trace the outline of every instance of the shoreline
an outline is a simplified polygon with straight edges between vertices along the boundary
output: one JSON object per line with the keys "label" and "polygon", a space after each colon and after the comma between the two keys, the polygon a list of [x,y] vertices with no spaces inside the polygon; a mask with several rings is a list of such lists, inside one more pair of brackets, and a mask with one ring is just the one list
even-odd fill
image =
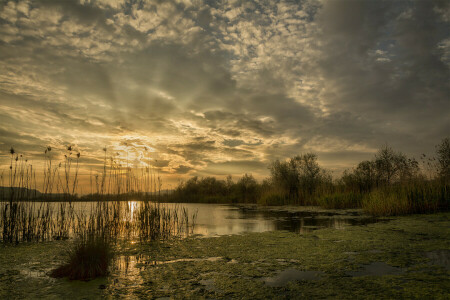
{"label": "shoreline", "polygon": [[[50,268],[59,264],[69,243],[65,242],[30,243],[17,246],[5,246],[0,248],[0,291],[0,297],[8,296],[26,298],[40,296],[67,297],[69,292],[76,290],[75,294],[90,299],[121,296],[158,298],[163,297],[186,298],[250,298],[254,299],[273,298],[444,298],[449,296],[450,284],[448,267],[450,247],[450,212],[425,215],[416,215],[393,218],[389,221],[360,226],[349,226],[342,230],[334,229],[319,229],[309,233],[299,234],[283,231],[277,231],[205,238],[192,238],[149,244],[129,243],[121,246],[117,252],[118,263],[109,276],[86,282],[50,279],[44,274]],[[35,275],[29,276],[23,270],[31,268]],[[35,293],[39,289],[46,292]],[[289,276],[294,277],[290,282]]]}

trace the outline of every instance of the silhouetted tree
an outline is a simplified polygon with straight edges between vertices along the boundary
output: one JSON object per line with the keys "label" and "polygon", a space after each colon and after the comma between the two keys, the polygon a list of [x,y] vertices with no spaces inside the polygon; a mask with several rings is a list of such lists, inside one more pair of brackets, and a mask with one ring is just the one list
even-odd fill
{"label": "silhouetted tree", "polygon": [[256,202],[256,201],[259,196],[259,186],[257,182],[253,176],[252,175],[244,174],[239,180],[236,184],[237,189],[241,198],[244,202]]}
{"label": "silhouetted tree", "polygon": [[274,185],[284,189],[290,199],[298,199],[301,191],[303,196],[311,196],[316,190],[319,185],[324,182],[331,182],[331,177],[319,165],[317,161],[317,155],[312,153],[308,153],[296,156],[285,162],[276,161],[272,163],[270,167],[271,175],[271,179]]}
{"label": "silhouetted tree", "polygon": [[374,161],[367,161],[367,160],[359,163],[355,170],[354,174],[358,186],[359,192],[364,192],[372,190],[376,183],[377,178],[376,165]]}
{"label": "silhouetted tree", "polygon": [[398,172],[397,163],[398,157],[391,147],[385,146],[381,148],[375,156],[375,164],[378,178],[383,182],[389,184],[397,173]]}
{"label": "silhouetted tree", "polygon": [[300,177],[300,182],[302,189],[308,193],[306,194],[312,195],[315,191],[317,187],[322,181],[324,178],[324,173],[320,167],[317,161],[317,155],[312,153],[306,153],[306,154],[294,157],[296,161],[298,166]]}
{"label": "silhouetted tree", "polygon": [[285,191],[290,199],[298,198],[298,193],[300,185],[300,176],[299,171],[297,167],[297,163],[295,158],[291,158],[290,160],[285,162],[281,162],[277,160],[271,164],[269,168],[270,170],[272,183]]}
{"label": "silhouetted tree", "polygon": [[413,178],[418,174],[419,170],[419,166],[417,161],[413,158],[407,158],[403,153],[399,152],[395,152],[392,148],[388,146],[383,146],[378,152],[375,156],[375,165],[377,173],[377,179],[378,183],[385,184],[390,184],[395,181],[405,181],[409,180]]}

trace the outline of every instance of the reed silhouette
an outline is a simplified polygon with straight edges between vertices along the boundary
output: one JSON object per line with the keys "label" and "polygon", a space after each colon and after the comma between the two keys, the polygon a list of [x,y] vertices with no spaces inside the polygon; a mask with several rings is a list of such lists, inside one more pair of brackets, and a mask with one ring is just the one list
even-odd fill
{"label": "reed silhouette", "polygon": [[[160,204],[162,179],[148,167],[145,172],[134,171],[129,165],[125,168],[112,157],[108,166],[106,146],[104,150],[104,163],[100,177],[95,179],[95,185],[91,185],[91,195],[77,196],[81,154],[71,144],[65,148],[62,161],[55,162],[51,145],[45,148],[41,192],[37,191],[36,170],[22,155],[17,153],[13,147],[10,151],[9,188],[1,188],[0,217],[0,238],[3,242],[14,243],[29,241],[41,241],[74,237],[86,240],[85,236],[107,236],[116,238],[136,236],[141,240],[165,239],[175,235],[188,233],[196,215],[189,216],[187,211],[180,207],[168,207]],[[72,201],[92,201],[90,212],[76,211]],[[126,200],[142,200],[137,207],[131,210]]]}

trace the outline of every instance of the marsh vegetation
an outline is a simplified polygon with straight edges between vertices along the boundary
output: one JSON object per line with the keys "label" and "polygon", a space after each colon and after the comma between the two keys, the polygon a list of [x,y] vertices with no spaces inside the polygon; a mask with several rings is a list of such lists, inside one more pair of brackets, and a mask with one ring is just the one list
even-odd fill
{"label": "marsh vegetation", "polygon": [[253,176],[246,174],[235,182],[229,176],[226,181],[211,177],[201,178],[193,177],[178,187],[172,197],[173,201],[192,202],[236,203],[255,203],[263,205],[310,205],[321,206],[325,208],[361,208],[370,214],[380,216],[433,212],[450,209],[450,138],[445,138],[436,148],[435,156],[429,157],[423,154],[419,161],[393,149],[388,146],[384,146],[377,152],[372,160],[362,161],[354,169],[346,170],[340,178],[333,179],[330,172],[319,165],[317,155],[310,153],[296,156],[284,161],[275,161],[269,166],[270,176],[261,183],[257,182]]}
{"label": "marsh vegetation", "polygon": [[[66,148],[61,161],[55,161],[52,147],[46,147],[44,153],[41,187],[38,192],[36,169],[26,158],[10,148],[10,164],[7,178],[10,185],[1,189],[0,215],[1,237],[2,242],[17,243],[23,241],[42,241],[52,239],[67,239],[71,234],[75,235],[99,233],[111,236],[130,236],[131,232],[143,240],[166,238],[187,231],[195,215],[181,208],[169,209],[160,202],[209,203],[250,203],[266,205],[305,205],[336,209],[347,208],[360,208],[375,216],[384,216],[442,211],[450,208],[450,138],[445,138],[436,148],[435,156],[429,158],[422,154],[420,162],[386,146],[382,147],[371,160],[361,162],[353,169],[345,171],[341,178],[333,179],[329,172],[318,164],[317,155],[310,153],[296,156],[285,161],[274,161],[269,165],[270,177],[258,183],[252,175],[246,174],[234,182],[230,175],[226,180],[219,180],[213,177],[198,178],[194,177],[182,183],[171,193],[161,194],[162,179],[149,165],[142,169],[133,169],[129,165],[112,156],[107,158],[107,149],[103,148],[104,154],[103,165],[99,173],[90,177],[90,195],[77,196],[81,155],[71,144]],[[73,207],[73,200],[94,201],[89,214],[76,212]],[[137,209],[132,209],[124,200],[142,200]],[[48,205],[51,200],[59,200],[57,207]],[[3,186],[5,177],[3,172],[1,178]]]}
{"label": "marsh vegetation", "polygon": [[[296,156],[285,161],[274,161],[269,165],[270,177],[259,183],[251,174],[246,174],[234,182],[230,175],[226,180],[219,180],[213,177],[200,178],[194,177],[182,183],[171,193],[161,193],[162,181],[160,176],[149,167],[137,170],[119,163],[112,157],[107,159],[107,148],[103,149],[105,155],[101,171],[90,177],[90,194],[78,196],[79,175],[81,154],[71,146],[67,147],[62,161],[54,162],[51,146],[45,149],[41,185],[38,192],[36,170],[29,161],[12,148],[8,178],[9,186],[1,188],[0,217],[0,238],[4,244],[17,244],[23,242],[61,240],[70,240],[71,247],[66,253],[66,261],[50,272],[51,276],[85,280],[107,275],[120,242],[129,241],[145,243],[170,239],[174,237],[186,236],[193,232],[196,217],[196,213],[188,210],[185,206],[169,205],[161,202],[208,203],[237,203],[267,205],[319,206],[329,209],[361,209],[373,216],[387,216],[444,211],[450,207],[449,169],[450,143],[448,138],[436,147],[436,157],[421,156],[421,163],[387,146],[380,149],[372,160],[359,163],[354,169],[348,170],[338,179],[333,179],[329,172],[319,165],[317,155],[310,153]],[[90,211],[75,209],[77,201],[90,201]],[[2,186],[5,178],[2,173]]]}
{"label": "marsh vegetation", "polygon": [[[44,152],[44,165],[41,192],[37,191],[36,169],[21,155],[17,154],[12,147],[10,151],[11,158],[8,177],[9,187],[1,189],[2,202],[0,202],[0,239],[6,244],[17,244],[23,242],[61,240],[71,239],[72,248],[67,251],[67,262],[52,271],[51,276],[85,280],[106,275],[117,243],[124,240],[137,240],[143,242],[158,240],[166,240],[173,237],[188,235],[193,228],[195,213],[190,214],[184,207],[169,207],[155,201],[156,194],[160,196],[161,178],[148,170],[138,178],[131,168],[115,164],[113,158],[107,170],[106,151],[105,147],[105,159],[102,174],[95,176],[95,193],[89,194],[90,207],[89,211],[76,209],[74,202],[84,198],[77,197],[80,153],[74,154],[72,146],[68,146],[62,162],[55,164],[51,156],[52,148],[48,146]],[[130,199],[130,197],[142,199],[141,203],[122,201]],[[91,191],[93,189],[91,177]],[[4,178],[2,173],[2,184]]]}

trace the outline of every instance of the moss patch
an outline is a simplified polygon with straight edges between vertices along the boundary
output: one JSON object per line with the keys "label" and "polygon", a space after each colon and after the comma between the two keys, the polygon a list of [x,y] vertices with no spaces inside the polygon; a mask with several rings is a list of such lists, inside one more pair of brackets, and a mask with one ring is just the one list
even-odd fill
{"label": "moss patch", "polygon": [[[32,298],[41,295],[52,295],[56,298],[73,292],[81,298],[114,297],[126,295],[137,298],[167,297],[180,298],[242,298],[246,299],[265,298],[339,298],[343,299],[358,298],[448,298],[450,288],[449,271],[426,253],[445,253],[450,247],[450,213],[439,214],[398,217],[389,222],[347,227],[343,230],[323,229],[301,235],[282,231],[218,237],[178,240],[166,243],[142,245],[138,244],[122,245],[117,256],[123,258],[105,279],[85,283],[73,281],[52,279],[45,275],[46,268],[57,265],[62,259],[61,255],[66,242],[0,247],[0,299],[8,295],[24,298]],[[295,280],[281,286],[272,287],[264,283],[265,278],[275,276],[285,269],[321,272],[317,280]],[[364,276],[362,271],[373,265],[389,265],[388,270],[402,270],[379,276]],[[41,276],[30,276],[23,273],[31,260],[34,271],[45,273]]]}

